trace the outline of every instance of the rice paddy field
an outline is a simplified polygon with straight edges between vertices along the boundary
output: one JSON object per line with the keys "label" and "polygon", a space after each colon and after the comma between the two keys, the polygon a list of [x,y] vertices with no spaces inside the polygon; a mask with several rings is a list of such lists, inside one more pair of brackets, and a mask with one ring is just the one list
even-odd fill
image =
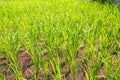
{"label": "rice paddy field", "polygon": [[0,0],[0,80],[119,80],[120,78],[120,12],[118,8],[113,4],[106,3],[102,4],[98,2],[93,2],[86,0],[29,0]]}

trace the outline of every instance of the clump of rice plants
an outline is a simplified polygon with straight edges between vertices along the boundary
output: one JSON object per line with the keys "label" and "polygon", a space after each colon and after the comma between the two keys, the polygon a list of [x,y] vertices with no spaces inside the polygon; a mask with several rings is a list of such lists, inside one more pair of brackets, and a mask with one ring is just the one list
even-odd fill
{"label": "clump of rice plants", "polygon": [[[118,80],[120,77],[120,38],[120,12],[118,8],[114,5],[110,5],[109,3],[103,4],[96,2],[91,2],[90,0],[86,1],[80,0],[33,0],[35,1],[29,0],[16,0],[18,1],[12,0],[7,1],[5,0],[0,1],[0,54],[3,55],[8,62],[7,64],[8,70],[5,72],[0,72],[0,79],[9,80],[12,74],[12,80],[27,80],[25,79],[32,80],[94,80],[103,79]],[[19,60],[19,55],[23,52],[30,57],[23,56],[23,62],[25,57],[28,60],[22,64],[18,64]],[[4,65],[0,65],[0,71],[3,69]],[[4,57],[0,62],[4,61]],[[30,65],[28,64],[30,61]]]}

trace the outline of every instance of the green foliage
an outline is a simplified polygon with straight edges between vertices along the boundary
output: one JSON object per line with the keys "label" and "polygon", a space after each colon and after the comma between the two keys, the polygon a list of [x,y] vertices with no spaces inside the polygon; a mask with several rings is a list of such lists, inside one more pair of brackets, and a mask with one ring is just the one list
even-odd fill
{"label": "green foliage", "polygon": [[[38,72],[33,76],[34,80],[38,80],[39,75],[43,70],[44,74],[44,79],[47,80],[49,74],[55,80],[61,80],[66,74],[62,73],[63,63],[68,66],[68,70],[72,75],[72,80],[76,80],[78,69],[82,66],[87,80],[97,80],[99,76],[98,75],[99,71],[103,66],[105,71],[104,78],[112,80],[116,80],[120,78],[120,41],[120,13],[117,7],[113,5],[109,5],[109,3],[103,4],[97,3],[99,2],[94,2],[75,0],[19,0],[1,0],[0,3],[0,52],[7,55],[6,56],[10,63],[9,66],[12,70],[11,70],[15,75],[15,80],[23,80],[22,71],[18,66],[17,62],[18,60],[19,49],[22,48],[27,51],[30,57]],[[76,57],[78,57],[78,53],[84,57],[79,57],[80,62],[79,60],[76,64]],[[80,47],[83,42],[84,49],[81,49]],[[112,0],[99,0],[103,2],[105,1],[108,2]],[[114,56],[118,57],[114,62]],[[49,71],[51,67],[52,71]],[[115,61],[114,66],[112,65]],[[44,56],[47,55],[47,58]]]}
{"label": "green foliage", "polygon": [[109,3],[113,2],[113,0],[93,0],[91,1],[96,1],[104,3],[106,2]]}

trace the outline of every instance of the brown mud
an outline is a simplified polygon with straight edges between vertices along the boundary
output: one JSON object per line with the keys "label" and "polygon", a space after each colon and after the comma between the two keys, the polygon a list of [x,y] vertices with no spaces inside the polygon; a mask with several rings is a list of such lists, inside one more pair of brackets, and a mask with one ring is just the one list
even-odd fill
{"label": "brown mud", "polygon": [[[33,64],[31,59],[30,58],[30,57],[26,51],[22,50],[20,52],[19,50],[18,61],[18,65],[21,70],[22,68],[22,73],[23,77],[27,80],[31,80],[32,76],[36,74],[37,72],[37,71],[34,64]],[[85,54],[82,55],[81,53],[86,53],[85,50],[81,50],[81,52],[78,52],[77,56],[75,60],[75,64],[82,63],[81,64],[82,66],[81,66],[77,65],[79,66],[77,75],[76,80],[86,80],[85,74],[84,71],[85,68],[84,67],[82,64],[83,62],[83,64],[85,64],[84,57],[85,59]],[[10,68],[6,65],[10,62],[1,54],[0,55],[0,73],[6,74],[7,73],[9,69]],[[70,72],[68,68],[69,66],[66,64],[65,63],[62,67],[61,72],[64,76],[62,76],[62,79],[65,80],[72,80],[73,78],[72,73]],[[98,74],[98,80],[105,80],[105,71],[103,66],[101,66],[101,67]],[[9,72],[10,73],[6,75],[6,80],[14,80],[14,76],[13,72]],[[41,71],[40,75],[38,80],[44,80],[44,71]],[[49,75],[47,76],[47,80],[53,80],[53,77]],[[50,69],[48,69],[52,74],[53,72],[53,71],[51,67],[52,66],[47,67]],[[64,63],[64,59],[62,57],[61,59],[61,63]],[[47,53],[44,57],[47,59],[48,58]],[[115,58],[113,61],[117,58],[116,57],[112,57]],[[84,46],[80,47],[83,48],[83,47]]]}

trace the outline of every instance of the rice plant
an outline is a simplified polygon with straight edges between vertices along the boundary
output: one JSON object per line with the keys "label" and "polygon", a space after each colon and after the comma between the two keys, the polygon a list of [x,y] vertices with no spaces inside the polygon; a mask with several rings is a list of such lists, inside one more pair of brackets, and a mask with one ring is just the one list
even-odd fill
{"label": "rice plant", "polygon": [[[0,79],[9,80],[9,74],[12,74],[13,80],[23,80],[27,79],[32,80],[78,80],[96,80],[100,79],[117,80],[120,78],[120,58],[120,12],[117,6],[113,4],[112,5],[108,3],[102,4],[98,2],[92,2],[89,0],[33,0],[35,1],[29,0],[1,0],[0,3],[0,54],[5,56],[8,61],[7,65],[8,67],[6,71],[2,72],[3,68],[2,69],[0,64]],[[30,66],[25,68],[23,72],[22,64],[20,65],[18,64],[19,60],[18,60],[20,53],[21,48],[26,54],[28,54],[32,62],[33,70],[31,70]],[[82,73],[84,76],[80,76]],[[4,60],[3,58],[0,63]],[[82,70],[80,74],[80,69]]]}

